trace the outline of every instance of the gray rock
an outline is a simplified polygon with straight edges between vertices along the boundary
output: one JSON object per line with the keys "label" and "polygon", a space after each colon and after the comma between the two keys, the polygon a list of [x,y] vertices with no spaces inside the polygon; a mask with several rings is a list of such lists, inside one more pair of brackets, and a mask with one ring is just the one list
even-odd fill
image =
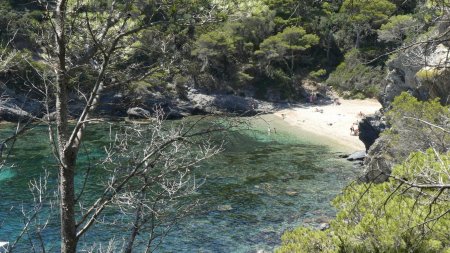
{"label": "gray rock", "polygon": [[394,160],[395,155],[390,153],[390,151],[387,147],[388,140],[383,137],[379,137],[371,147],[368,153],[367,157],[364,161],[364,175],[360,179],[360,181],[365,182],[369,182],[380,183],[384,182],[388,179],[392,169],[393,165],[397,163],[395,159]]}
{"label": "gray rock", "polygon": [[322,223],[319,225],[319,229],[322,231],[324,231],[330,228],[330,224],[328,223]]}
{"label": "gray rock", "polygon": [[127,113],[128,117],[138,119],[147,119],[151,117],[151,113],[147,110],[139,107],[128,108]]}
{"label": "gray rock", "polygon": [[42,120],[47,121],[55,121],[57,117],[57,113],[55,112],[50,112],[52,113],[45,114],[42,118]]}
{"label": "gray rock", "polygon": [[364,159],[366,156],[366,151],[358,151],[356,152],[355,152],[348,157],[347,160],[350,161],[364,160]]}
{"label": "gray rock", "polygon": [[12,122],[20,122],[29,120],[35,117],[26,111],[22,110],[21,108],[15,107],[8,107],[7,105],[3,104],[4,105],[0,105],[0,120],[2,120]]}
{"label": "gray rock", "polygon": [[[450,85],[447,84],[450,77],[450,64],[447,59],[450,51],[448,47],[445,43],[441,44],[435,44],[431,45],[422,43],[418,44],[403,51],[398,53],[396,57],[387,62],[388,70],[387,80],[382,95],[381,93],[380,101],[386,109],[397,95],[405,91],[422,100],[426,100],[432,98],[441,98],[441,103],[446,104],[450,103]],[[439,37],[440,41],[445,41],[442,36],[448,39],[448,35],[440,33],[436,31],[434,37]],[[445,29],[439,28],[440,31],[444,30],[448,31],[449,22],[440,24],[448,27]]]}
{"label": "gray rock", "polygon": [[232,206],[230,205],[219,205],[217,208],[218,211],[229,211],[233,210]]}

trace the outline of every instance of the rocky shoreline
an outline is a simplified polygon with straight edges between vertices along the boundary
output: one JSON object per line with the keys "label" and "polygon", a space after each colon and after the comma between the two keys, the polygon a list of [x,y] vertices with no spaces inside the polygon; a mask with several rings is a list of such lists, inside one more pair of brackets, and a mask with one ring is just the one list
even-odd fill
{"label": "rocky shoreline", "polygon": [[[102,95],[98,106],[94,112],[94,117],[107,118],[119,118],[128,117],[134,119],[143,119],[151,117],[154,113],[155,105],[163,109],[168,119],[178,119],[192,115],[202,115],[209,114],[214,115],[229,114],[241,116],[253,116],[259,114],[270,113],[290,105],[286,102],[272,102],[264,101],[253,98],[227,94],[206,94],[192,88],[188,90],[185,99],[167,95],[155,94],[148,94],[144,96],[138,97],[131,95],[125,95],[116,91],[107,91]],[[41,119],[46,121],[55,119],[55,112],[50,108],[48,112],[42,98],[35,98],[26,94],[18,94],[13,90],[3,87],[2,89],[3,95],[0,101],[0,121],[15,122],[27,121],[31,119]],[[82,98],[72,93],[69,104],[71,116],[74,118],[81,114],[84,104]]]}

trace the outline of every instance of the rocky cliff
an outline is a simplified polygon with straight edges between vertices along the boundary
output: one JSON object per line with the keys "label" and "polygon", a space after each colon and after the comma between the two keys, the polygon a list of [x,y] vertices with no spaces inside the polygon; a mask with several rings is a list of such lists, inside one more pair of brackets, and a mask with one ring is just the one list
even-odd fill
{"label": "rocky cliff", "polygon": [[[383,105],[384,109],[388,110],[393,99],[401,93],[405,91],[421,100],[426,100],[436,98],[440,98],[441,104],[446,105],[450,103],[450,22],[446,21],[437,26],[427,35],[419,37],[416,42],[406,45],[387,62],[388,70],[385,87],[380,97],[380,101]],[[381,182],[386,181],[393,165],[399,162],[399,156],[391,145],[389,145],[389,137],[385,136],[378,137],[383,130],[386,123],[383,120],[381,115],[368,117],[360,123],[360,138],[365,144],[368,151],[368,155],[364,162],[365,172],[362,181]]]}
{"label": "rocky cliff", "polygon": [[430,35],[419,37],[417,41],[409,45],[404,45],[405,49],[398,52],[387,62],[388,70],[385,86],[380,98],[380,102],[387,108],[394,98],[404,91],[409,92],[416,97],[422,100],[426,100],[432,98],[440,98],[442,104],[448,104],[450,101],[450,86],[449,82],[450,78],[450,42],[450,28],[448,22],[442,22],[439,27],[434,28]]}

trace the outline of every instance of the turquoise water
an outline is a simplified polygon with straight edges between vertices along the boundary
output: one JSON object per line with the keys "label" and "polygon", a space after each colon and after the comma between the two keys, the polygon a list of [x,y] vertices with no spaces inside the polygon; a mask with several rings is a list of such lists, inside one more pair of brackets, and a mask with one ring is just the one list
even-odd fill
{"label": "turquoise water", "polygon": [[[280,130],[275,134],[267,134],[267,128],[254,126],[251,130],[231,134],[226,137],[225,151],[203,164],[196,172],[196,178],[205,178],[204,184],[191,199],[199,200],[202,204],[195,214],[187,217],[180,222],[164,240],[156,252],[256,252],[260,250],[272,251],[280,242],[280,237],[284,230],[303,224],[314,226],[326,221],[335,214],[329,202],[354,177],[356,170],[352,164],[337,158],[337,153],[327,146],[314,144],[311,139]],[[8,166],[0,171],[0,241],[13,241],[24,224],[20,214],[22,206],[30,207],[32,198],[28,189],[29,180],[38,177],[46,170],[50,173],[49,184],[53,188],[56,183],[56,169],[49,149],[46,128],[42,126],[30,132],[16,143],[14,155],[9,161]],[[110,128],[108,124],[99,124],[91,127],[87,135],[87,141],[82,150],[85,155],[81,156],[80,168],[103,156],[102,147],[106,145]],[[124,230],[119,227],[99,225],[82,240],[80,249],[95,242],[106,244],[109,239],[122,237]],[[58,218],[52,220],[41,233],[50,252],[58,252]],[[93,184],[88,190],[87,194],[93,194],[98,188]],[[22,251],[30,246],[25,240],[21,246]],[[94,172],[92,178],[100,178],[103,174]],[[5,126],[1,133],[2,137],[9,133]]]}

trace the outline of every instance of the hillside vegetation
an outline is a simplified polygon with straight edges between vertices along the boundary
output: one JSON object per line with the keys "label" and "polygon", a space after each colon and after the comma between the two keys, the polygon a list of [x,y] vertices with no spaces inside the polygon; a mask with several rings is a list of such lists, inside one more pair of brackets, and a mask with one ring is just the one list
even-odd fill
{"label": "hillside vegetation", "polygon": [[[373,0],[315,1],[273,0],[231,1],[210,0],[190,6],[180,6],[176,2],[154,3],[155,8],[161,3],[172,7],[160,10],[152,19],[161,23],[136,34],[122,50],[121,61],[115,65],[116,72],[108,73],[122,89],[132,94],[158,91],[184,98],[187,87],[195,87],[210,91],[218,91],[240,95],[251,95],[265,99],[298,99],[306,96],[302,84],[305,79],[326,82],[347,97],[377,97],[384,84],[387,57],[382,55],[430,30],[442,15],[442,10],[431,1],[410,0],[406,1]],[[20,90],[29,90],[30,85],[42,85],[39,75],[48,69],[40,62],[46,58],[46,40],[44,30],[49,28],[44,8],[35,1],[27,0],[8,0],[1,3],[0,36],[3,46],[8,45],[8,50],[17,50],[16,59],[10,69],[0,78],[8,87]],[[103,22],[101,17],[105,15],[105,9],[100,6],[77,10],[91,17],[90,23]],[[73,37],[71,50],[80,58],[83,54],[83,36]],[[72,80],[82,86],[93,82],[88,65],[81,75]]]}

